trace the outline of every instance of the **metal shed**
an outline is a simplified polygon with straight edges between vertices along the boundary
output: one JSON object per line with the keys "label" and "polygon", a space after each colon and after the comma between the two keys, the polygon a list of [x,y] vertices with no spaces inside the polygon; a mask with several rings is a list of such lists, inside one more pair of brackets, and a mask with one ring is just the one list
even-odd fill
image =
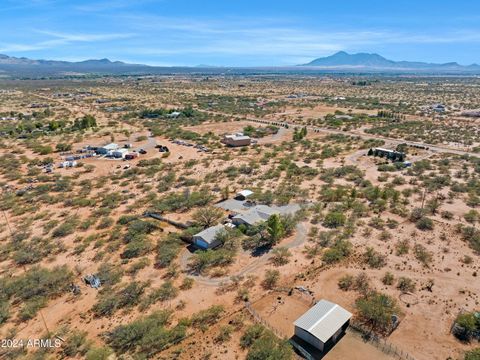
{"label": "metal shed", "polygon": [[323,351],[326,344],[335,344],[348,327],[352,314],[340,306],[327,300],[321,300],[294,322],[295,330],[295,335],[306,342],[319,350]]}

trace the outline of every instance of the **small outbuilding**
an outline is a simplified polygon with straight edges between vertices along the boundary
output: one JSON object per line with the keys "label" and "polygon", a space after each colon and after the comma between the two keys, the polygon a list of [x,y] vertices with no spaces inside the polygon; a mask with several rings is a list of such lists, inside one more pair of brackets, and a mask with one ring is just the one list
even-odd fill
{"label": "small outbuilding", "polygon": [[235,197],[236,200],[244,201],[245,200],[252,195],[253,195],[253,191],[246,189],[237,193]]}
{"label": "small outbuilding", "polygon": [[234,147],[249,146],[252,142],[251,137],[247,136],[242,133],[236,133],[238,134],[229,135],[225,135],[222,141],[225,145],[232,147]]}
{"label": "small outbuilding", "polygon": [[341,337],[348,327],[352,314],[340,306],[327,300],[321,300],[294,322],[295,330],[295,336],[322,352],[335,344]]}
{"label": "small outbuilding", "polygon": [[210,227],[194,235],[192,239],[194,244],[198,247],[205,250],[215,248],[222,244],[217,238],[217,236],[221,231],[225,230],[225,226],[221,224],[214,226]]}

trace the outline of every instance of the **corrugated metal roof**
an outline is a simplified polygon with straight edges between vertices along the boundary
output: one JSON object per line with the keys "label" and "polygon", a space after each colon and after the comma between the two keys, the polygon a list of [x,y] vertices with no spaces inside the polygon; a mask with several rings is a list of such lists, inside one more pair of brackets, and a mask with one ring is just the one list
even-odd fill
{"label": "corrugated metal roof", "polygon": [[352,316],[352,314],[340,306],[327,300],[321,300],[294,322],[294,325],[310,333],[324,343],[328,341]]}

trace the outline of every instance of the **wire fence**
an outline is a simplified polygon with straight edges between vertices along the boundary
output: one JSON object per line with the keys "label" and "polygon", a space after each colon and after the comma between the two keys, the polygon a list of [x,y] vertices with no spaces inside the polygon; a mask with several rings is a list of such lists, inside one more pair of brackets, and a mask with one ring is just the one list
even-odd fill
{"label": "wire fence", "polygon": [[250,302],[245,302],[245,307],[247,310],[252,316],[256,322],[261,324],[263,325],[271,331],[278,337],[282,339],[286,339],[289,337],[279,331],[268,323],[252,306]]}
{"label": "wire fence", "polygon": [[379,337],[371,333],[371,331],[366,329],[359,323],[351,322],[350,327],[351,332],[355,332],[361,336],[363,340],[368,342],[380,350],[384,353],[390,356],[395,359],[404,360],[415,360],[415,358],[405,351],[390,343],[385,339]]}
{"label": "wire fence", "polygon": [[[388,341],[373,334],[359,323],[351,322],[350,325],[350,333],[355,334],[362,337],[363,340],[368,342],[387,355],[394,359],[403,360],[415,360],[415,358],[405,351],[390,343]],[[245,307],[257,323],[261,324],[273,332],[278,337],[282,339],[288,339],[288,336],[284,334],[270,324],[255,310],[250,302],[246,302]],[[295,356],[300,359],[303,358],[298,355]],[[308,359],[308,356],[304,355],[303,357]]]}

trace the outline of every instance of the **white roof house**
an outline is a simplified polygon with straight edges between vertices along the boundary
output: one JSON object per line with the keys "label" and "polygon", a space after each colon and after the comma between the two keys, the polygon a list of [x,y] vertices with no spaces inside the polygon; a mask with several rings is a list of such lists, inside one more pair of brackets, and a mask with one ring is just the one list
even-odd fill
{"label": "white roof house", "polygon": [[221,231],[225,230],[225,226],[222,224],[210,227],[194,235],[192,239],[194,244],[199,247],[203,249],[209,249],[214,248],[220,245],[220,241],[217,240],[217,236]]}
{"label": "white roof house", "polygon": [[334,344],[348,327],[352,314],[340,306],[327,300],[321,300],[294,322],[295,330],[295,335],[309,344],[323,352],[325,344]]}

